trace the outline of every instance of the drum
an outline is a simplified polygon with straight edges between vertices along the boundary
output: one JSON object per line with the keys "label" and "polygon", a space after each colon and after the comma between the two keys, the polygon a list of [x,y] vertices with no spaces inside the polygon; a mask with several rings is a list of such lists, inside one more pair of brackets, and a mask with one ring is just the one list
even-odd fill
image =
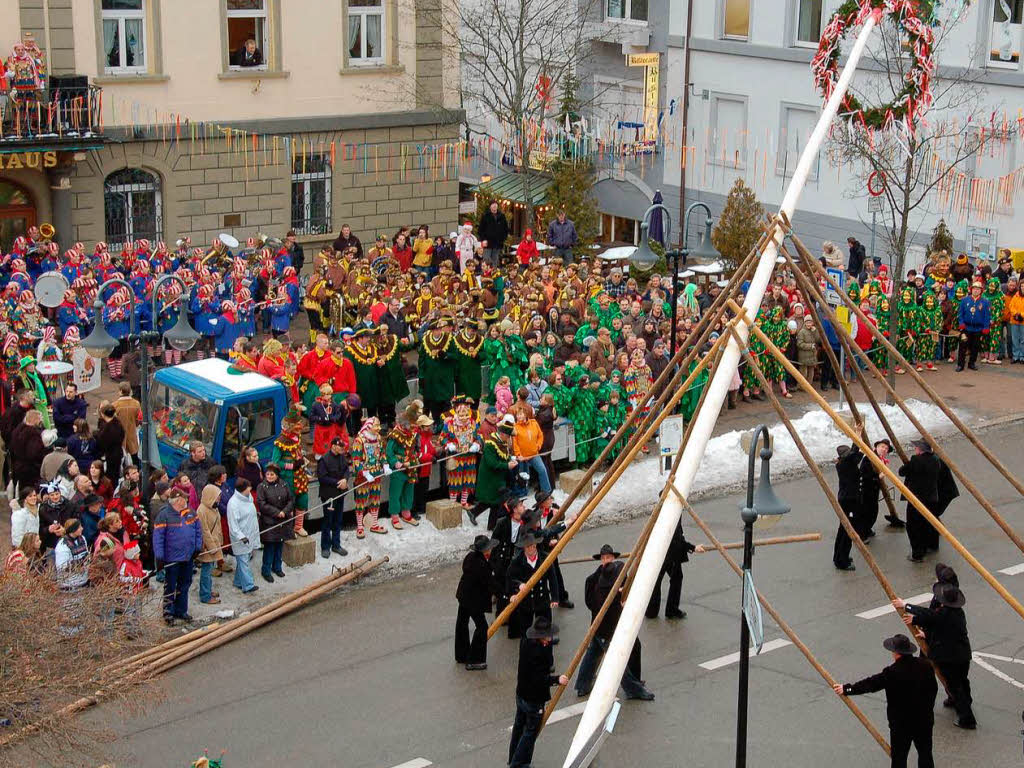
{"label": "drum", "polygon": [[229,248],[232,249],[238,248],[239,242],[236,238],[229,234],[225,233],[221,233],[218,238],[221,242]]}
{"label": "drum", "polygon": [[69,373],[73,370],[73,364],[62,361],[41,361],[36,363],[36,369],[39,374],[47,377],[52,376],[63,375]]}
{"label": "drum", "polygon": [[36,299],[41,306],[52,308],[56,308],[63,302],[64,294],[69,288],[69,284],[64,275],[56,271],[50,271],[42,274],[36,280],[34,291]]}

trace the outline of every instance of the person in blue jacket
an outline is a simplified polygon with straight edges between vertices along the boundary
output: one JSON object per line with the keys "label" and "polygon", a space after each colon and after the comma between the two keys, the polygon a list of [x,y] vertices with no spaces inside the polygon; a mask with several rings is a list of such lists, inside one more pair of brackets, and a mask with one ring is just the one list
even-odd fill
{"label": "person in blue jacket", "polygon": [[293,309],[286,285],[278,286],[278,294],[275,300],[268,308],[271,320],[270,325],[273,336],[276,338],[288,332],[291,319],[293,315]]}
{"label": "person in blue jacket", "polygon": [[[983,286],[981,282],[976,280],[971,285],[970,295],[960,301],[958,312],[958,325],[960,333],[960,341],[956,371],[962,373],[966,358],[969,369],[977,371],[976,365],[981,339],[988,334],[991,323],[991,306],[987,299],[982,297]],[[970,355],[967,359],[968,351]]]}
{"label": "person in blue jacket", "polygon": [[64,292],[62,303],[57,307],[57,319],[60,330],[61,338],[65,334],[68,328],[72,326],[77,326],[81,327],[84,323],[84,312],[78,302],[77,294],[72,290],[69,289]]}
{"label": "person in blue jacket", "polygon": [[57,398],[53,401],[53,420],[58,436],[66,439],[70,437],[74,430],[75,420],[87,418],[87,403],[84,396],[79,395],[77,387],[74,383],[67,383],[63,397]]}
{"label": "person in blue jacket", "polygon": [[131,322],[132,312],[130,291],[125,287],[120,287],[110,298],[103,310],[102,318],[108,334],[120,343],[107,359],[108,371],[112,379],[119,380],[122,372],[122,358],[128,347],[128,337],[131,331]]}
{"label": "person in blue jacket", "polygon": [[229,300],[221,303],[221,311],[219,317],[212,318],[210,322],[213,329],[213,334],[216,356],[225,360],[229,360],[229,354],[240,334],[236,316],[235,304]]}
{"label": "person in blue jacket", "polygon": [[188,594],[192,579],[193,559],[202,549],[202,529],[197,514],[189,508],[186,493],[176,487],[168,494],[168,504],[158,512],[153,525],[153,553],[157,569],[162,569],[165,575],[164,586],[163,617],[168,624],[173,624],[175,619],[190,621],[192,617],[188,614]]}
{"label": "person in blue jacket", "polygon": [[250,339],[254,338],[256,334],[255,316],[256,314],[255,306],[248,288],[241,288],[235,296],[236,310],[237,321],[240,335]]}
{"label": "person in blue jacket", "polygon": [[[819,316],[821,319],[821,329],[824,336],[838,360],[840,359],[840,342],[837,334],[831,322],[825,318],[824,314],[819,306]],[[830,386],[835,389],[839,389],[838,373],[834,371],[827,356],[825,356],[822,367],[821,378],[821,390],[826,391]]]}
{"label": "person in blue jacket", "polygon": [[200,284],[192,301],[190,309],[193,314],[195,330],[203,337],[200,341],[197,350],[197,355],[200,360],[206,357],[208,353],[212,355],[213,345],[214,327],[210,321],[218,316],[219,303],[214,296],[213,286],[209,284]]}

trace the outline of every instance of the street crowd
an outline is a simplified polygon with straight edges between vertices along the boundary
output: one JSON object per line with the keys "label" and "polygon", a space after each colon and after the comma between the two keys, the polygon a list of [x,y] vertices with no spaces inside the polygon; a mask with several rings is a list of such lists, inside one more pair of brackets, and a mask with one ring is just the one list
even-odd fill
{"label": "street crowd", "polygon": [[[596,461],[631,412],[649,407],[652,384],[670,363],[672,302],[677,310],[676,345],[690,351],[695,325],[720,294],[725,282],[674,284],[662,274],[634,276],[625,262],[608,262],[587,254],[564,210],[549,224],[543,251],[529,230],[512,246],[508,221],[495,202],[476,224],[437,238],[425,227],[377,235],[368,249],[348,226],[313,258],[305,277],[305,253],[294,237],[252,239],[236,253],[224,238],[197,249],[184,237],[171,249],[141,239],[115,253],[99,242],[90,256],[80,242],[63,252],[34,232],[18,240],[0,267],[0,335],[4,336],[0,392],[0,433],[9,457],[4,470],[12,505],[12,548],[4,572],[15,575],[52,566],[59,589],[74,592],[102,579],[119,579],[127,594],[138,594],[149,577],[163,582],[163,616],[170,623],[186,620],[194,572],[202,603],[219,603],[214,578],[233,572],[233,585],[246,595],[257,590],[251,562],[261,548],[260,576],[268,583],[284,577],[282,545],[295,536],[304,537],[314,480],[323,516],[319,547],[323,558],[346,555],[341,538],[346,493],[352,490],[356,538],[418,526],[428,498],[431,470],[438,464],[444,491],[475,526],[484,513],[490,535],[479,535],[463,569],[455,656],[470,669],[486,668],[486,611],[509,604],[565,527],[549,526],[557,469],[552,458],[556,427],[570,424],[576,464]],[[827,243],[820,263],[847,271],[847,294],[918,370],[934,371],[943,359],[964,366],[1024,362],[1024,290],[1005,253],[992,266],[939,253],[898,280],[851,238],[849,260]],[[258,372],[285,384],[291,405],[267,463],[251,445],[215,464],[209,445],[197,440],[174,477],[157,468],[141,483],[139,460],[139,343],[157,343],[152,356],[169,366],[189,357],[224,357],[237,372]],[[838,375],[822,352],[826,344],[840,357],[839,335],[824,316],[818,328],[793,275],[779,265],[756,322],[806,377],[825,389],[838,386]],[[104,306],[99,318],[118,344],[106,367],[121,396],[92,408],[75,386],[38,373],[42,361],[71,360],[95,321],[88,309],[98,297]],[[556,566],[531,590],[508,624],[511,637],[551,638],[551,606],[573,607]],[[871,537],[871,482],[854,447],[839,457],[840,501],[857,498],[851,516],[866,540]],[[683,561],[693,549],[679,528],[663,573],[671,579],[665,616],[679,619]],[[201,337],[192,353],[136,336],[137,330],[167,332],[175,323],[184,310]],[[755,337],[749,343],[771,387],[791,399],[795,382]],[[586,603],[595,613],[616,576],[612,548],[595,556],[607,567],[588,580]],[[761,382],[743,365],[731,383],[728,409],[763,398]],[[613,613],[584,663],[577,689],[583,696],[616,621]],[[58,307],[39,306],[35,282],[56,272],[68,286]],[[891,366],[886,352],[855,319],[849,334],[883,371]],[[938,545],[908,509],[907,527],[915,562]],[[630,698],[653,698],[639,674],[639,643],[625,683]],[[702,373],[678,407],[686,420],[692,418],[709,375]],[[833,562],[839,569],[852,569],[848,539],[840,528]],[[519,737],[535,723],[535,702],[526,697]],[[964,724],[971,721],[969,691],[953,697]],[[724,329],[717,321],[701,356]],[[658,616],[659,590],[648,612]],[[525,504],[535,482],[532,509]]]}

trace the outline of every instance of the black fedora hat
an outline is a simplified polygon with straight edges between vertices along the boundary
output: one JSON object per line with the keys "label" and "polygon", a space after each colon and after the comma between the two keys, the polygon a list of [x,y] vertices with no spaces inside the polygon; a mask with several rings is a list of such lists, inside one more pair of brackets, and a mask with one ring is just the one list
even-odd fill
{"label": "black fedora hat", "polygon": [[528,546],[533,545],[538,545],[541,543],[542,539],[530,531],[526,531],[519,536],[515,544],[516,547],[520,549],[524,549]]}
{"label": "black fedora hat", "polygon": [[922,439],[918,439],[911,441],[911,445],[916,448],[919,448],[924,451],[929,453],[933,451],[931,444]]}
{"label": "black fedora hat", "polygon": [[620,551],[616,551],[608,544],[604,544],[598,553],[591,555],[592,559],[599,560],[604,555],[611,555],[618,559],[621,555]]}
{"label": "black fedora hat", "polygon": [[885,639],[882,644],[885,649],[903,655],[915,655],[917,648],[914,643],[904,634],[900,633]]}
{"label": "black fedora hat", "polygon": [[935,598],[942,606],[954,608],[959,608],[964,606],[966,602],[965,594],[956,586],[952,584],[942,583],[934,584],[932,591]]}
{"label": "black fedora hat", "polygon": [[497,539],[492,538],[484,534],[476,536],[473,543],[470,547],[470,550],[483,553],[491,550],[499,543]]}
{"label": "black fedora hat", "polygon": [[526,637],[532,640],[547,638],[555,639],[558,634],[558,629],[557,625],[553,624],[550,619],[542,615],[537,617],[532,627],[527,630]]}
{"label": "black fedora hat", "polygon": [[551,492],[539,490],[535,494],[535,504],[539,505],[552,497]]}

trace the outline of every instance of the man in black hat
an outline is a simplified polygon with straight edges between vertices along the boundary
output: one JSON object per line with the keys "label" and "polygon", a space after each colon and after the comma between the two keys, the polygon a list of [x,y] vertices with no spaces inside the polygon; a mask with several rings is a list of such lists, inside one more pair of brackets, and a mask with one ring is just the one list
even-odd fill
{"label": "man in black hat", "polygon": [[[972,700],[968,673],[972,654],[968,635],[966,618],[963,608],[966,601],[963,593],[956,584],[940,581],[933,586],[933,601],[929,607],[911,605],[898,598],[892,601],[895,608],[905,610],[904,624],[923,628],[928,645],[928,657],[935,665],[945,681],[949,696],[943,705],[955,708],[957,716],[953,724],[961,728],[972,730],[976,728],[976,720],[972,710]],[[937,578],[950,577],[937,568]],[[957,579],[954,572],[952,579]]]}
{"label": "man in black hat", "polygon": [[894,663],[875,674],[855,683],[838,683],[832,687],[840,695],[856,695],[884,690],[886,694],[888,720],[890,728],[891,768],[906,768],[911,743],[918,749],[918,768],[934,768],[932,753],[933,708],[938,688],[931,665],[927,660],[915,656],[916,646],[905,634],[898,634],[883,641],[883,647],[892,653]]}
{"label": "man in black hat", "polygon": [[[837,447],[837,457],[835,464],[838,477],[837,498],[843,512],[852,525],[860,533],[858,522],[861,517],[860,510],[861,491],[860,484],[861,475],[860,464],[863,454],[855,443],[853,446],[841,445]],[[850,556],[852,541],[841,523],[838,528],[834,544],[833,561],[835,568],[844,571],[854,571],[855,567]]]}
{"label": "man in black hat", "polygon": [[[499,614],[508,604],[507,580],[508,570],[516,554],[516,543],[520,535],[530,527],[524,518],[526,510],[522,500],[508,495],[504,504],[507,512],[500,517],[492,534],[496,544],[491,559],[496,585],[496,610]],[[513,629],[509,623],[510,637]]]}
{"label": "man in black hat", "polygon": [[549,673],[554,666],[552,643],[557,639],[558,627],[552,624],[549,617],[538,616],[532,627],[527,629],[520,645],[516,693],[516,714],[509,747],[509,768],[529,768],[546,703],[550,698],[550,686],[557,684],[568,685],[568,678],[564,675],[556,676]]}
{"label": "man in black hat", "polygon": [[[457,663],[465,664],[467,671],[486,670],[487,631],[489,626],[484,613],[491,611],[491,602],[495,587],[493,570],[490,561],[491,555],[498,542],[486,535],[478,535],[463,561],[462,574],[457,588],[456,597],[459,603],[455,632],[455,658]],[[469,633],[469,619],[474,622],[474,632],[471,641]]]}
{"label": "man in black hat", "polygon": [[[905,478],[905,485],[931,512],[937,508],[939,498],[938,485],[941,463],[933,453],[929,444],[923,440],[916,440],[911,443],[915,452],[908,462],[899,468],[899,474]],[[930,524],[908,500],[906,512],[906,529],[912,552],[907,558],[913,562],[922,562],[928,549]]]}
{"label": "man in black hat", "polygon": [[[587,696],[591,690],[598,663],[607,649],[615,630],[622,611],[621,597],[622,585],[620,584],[595,634],[579,667],[576,684],[577,696]],[[585,601],[594,622],[612,590],[624,565],[619,559],[620,553],[605,543],[597,554],[592,555],[593,559],[601,561],[599,567],[585,580]],[[621,683],[629,699],[654,700],[654,694],[645,687],[641,680],[641,646],[638,637],[634,643]]]}
{"label": "man in black hat", "polygon": [[[875,536],[874,525],[877,519],[879,507],[880,485],[879,472],[867,455],[863,455],[858,465],[859,486],[858,514],[855,527],[862,540],[866,542]],[[877,441],[874,445],[876,453],[879,445],[885,442],[890,450],[891,446],[887,440]]]}
{"label": "man in black hat", "polygon": [[543,541],[533,533],[528,530],[517,538],[515,546],[519,550],[508,569],[507,580],[507,591],[508,595],[519,594],[521,598],[509,621],[509,638],[517,638],[532,624],[535,617],[544,616],[550,620],[552,608],[557,606],[558,587],[553,573],[549,568],[531,589],[526,589],[527,583],[540,564],[538,545]]}
{"label": "man in black hat", "polygon": [[669,588],[666,601],[665,612],[666,619],[683,619],[688,614],[680,608],[683,577],[682,564],[688,562],[689,554],[695,552],[704,552],[703,546],[690,544],[686,539],[679,521],[671,539],[663,564],[658,576],[645,614],[647,618],[655,618],[659,615],[661,600],[661,583],[666,573],[669,578]]}
{"label": "man in black hat", "polygon": [[[553,503],[551,492],[538,490],[535,495],[535,505],[529,513],[530,528],[534,530],[535,534],[543,538],[543,543],[540,548],[541,553],[546,557],[557,543],[558,538],[575,518],[574,514],[570,513],[566,518],[553,526],[548,526],[548,522],[552,514],[560,508]],[[559,590],[555,594],[560,608],[571,609],[575,607],[568,593],[558,559],[556,558],[551,567]]]}
{"label": "man in black hat", "polygon": [[[935,507],[930,507],[937,518],[941,518],[953,500],[959,496],[959,490],[952,472],[950,468],[941,458],[935,457],[939,467],[937,486],[938,497]],[[934,527],[929,525],[925,530],[928,535],[927,548],[932,551],[939,551],[940,534]]]}

